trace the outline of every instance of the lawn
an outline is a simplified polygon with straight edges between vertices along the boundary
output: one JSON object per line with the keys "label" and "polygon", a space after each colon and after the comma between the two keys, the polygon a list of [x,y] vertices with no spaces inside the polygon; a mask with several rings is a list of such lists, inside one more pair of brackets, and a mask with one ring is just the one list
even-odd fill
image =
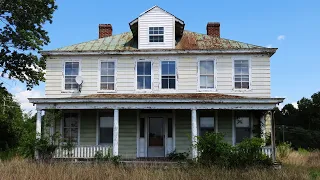
{"label": "lawn", "polygon": [[224,169],[216,167],[209,168],[189,167],[184,166],[172,168],[159,168],[133,167],[115,166],[103,163],[69,163],[65,162],[55,163],[37,163],[17,158],[9,161],[4,161],[0,162],[0,180],[17,179],[21,180],[28,179],[55,179],[59,180],[92,179],[117,179],[124,180],[129,179],[138,180],[149,179],[153,180],[164,179],[171,179],[175,180],[182,179],[217,179],[221,180],[228,179],[248,179],[253,180],[270,179],[274,180],[281,179],[295,179],[299,180],[304,179],[320,179],[320,152],[308,153],[291,152],[288,157],[282,159],[284,166],[279,170],[259,168],[243,169]]}

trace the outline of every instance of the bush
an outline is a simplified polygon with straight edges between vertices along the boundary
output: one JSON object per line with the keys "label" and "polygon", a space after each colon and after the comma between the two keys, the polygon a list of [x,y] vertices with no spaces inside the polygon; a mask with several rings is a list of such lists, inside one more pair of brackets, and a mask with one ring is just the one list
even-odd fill
{"label": "bush", "polygon": [[181,153],[178,153],[175,149],[174,151],[168,154],[168,158],[173,161],[186,161],[189,156],[189,153],[185,152]]}
{"label": "bush", "polygon": [[111,152],[111,148],[108,148],[108,151],[106,155],[105,154],[104,156],[102,151],[97,151],[95,154],[94,158],[99,162],[111,162],[115,165],[119,165],[120,164],[121,156],[112,156]]}
{"label": "bush", "polygon": [[285,143],[279,143],[281,144],[277,145],[277,153],[280,159],[282,159],[287,158],[291,151],[292,151],[291,144],[289,143],[283,142]]}
{"label": "bush", "polygon": [[208,166],[215,165],[223,167],[245,167],[257,165],[262,166],[266,166],[271,165],[272,162],[270,158],[261,152],[261,147],[264,143],[262,139],[258,138],[246,139],[238,145],[234,146],[224,141],[223,135],[218,133],[206,133],[204,136],[198,137],[198,141],[196,145],[198,149],[199,153],[198,162],[204,165]]}

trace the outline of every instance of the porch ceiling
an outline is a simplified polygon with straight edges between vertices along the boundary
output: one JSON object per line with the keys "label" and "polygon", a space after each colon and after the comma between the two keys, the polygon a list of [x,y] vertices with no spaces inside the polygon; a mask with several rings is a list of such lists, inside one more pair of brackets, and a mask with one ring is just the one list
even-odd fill
{"label": "porch ceiling", "polygon": [[108,109],[106,108],[115,109],[194,109],[246,109],[269,110],[273,109],[279,103],[283,102],[284,98],[266,98],[252,97],[238,96],[215,93],[177,93],[175,94],[95,94],[86,96],[82,96],[58,98],[29,98],[30,103],[36,104],[38,109],[58,108],[59,109]]}

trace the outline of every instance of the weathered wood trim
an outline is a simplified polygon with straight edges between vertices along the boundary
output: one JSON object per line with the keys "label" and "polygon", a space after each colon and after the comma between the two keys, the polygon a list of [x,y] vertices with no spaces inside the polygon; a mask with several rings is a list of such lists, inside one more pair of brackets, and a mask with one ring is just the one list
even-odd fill
{"label": "weathered wood trim", "polygon": [[234,104],[212,104],[201,103],[203,104],[197,103],[151,103],[153,104],[145,103],[138,103],[140,104],[132,103],[77,103],[66,103],[60,104],[48,103],[43,104],[37,104],[36,107],[38,109],[53,109],[51,108],[60,109],[194,109],[192,108],[201,109],[223,109],[246,110],[272,110],[277,104],[247,104],[242,103]]}

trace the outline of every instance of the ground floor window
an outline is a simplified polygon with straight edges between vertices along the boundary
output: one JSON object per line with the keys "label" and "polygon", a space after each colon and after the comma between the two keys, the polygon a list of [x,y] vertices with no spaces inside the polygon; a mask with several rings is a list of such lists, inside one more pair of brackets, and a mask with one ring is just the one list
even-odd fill
{"label": "ground floor window", "polygon": [[216,131],[214,129],[214,117],[200,117],[200,136],[202,136],[206,133],[208,132],[212,132]]}
{"label": "ground floor window", "polygon": [[236,143],[239,143],[245,139],[251,137],[251,126],[250,117],[248,116],[240,116],[235,118],[235,125]]}
{"label": "ground floor window", "polygon": [[79,117],[78,113],[64,113],[63,124],[63,140],[66,142],[78,143],[79,124]]}
{"label": "ground floor window", "polygon": [[113,142],[113,121],[114,119],[112,113],[100,113],[99,120],[99,144],[112,144]]}

